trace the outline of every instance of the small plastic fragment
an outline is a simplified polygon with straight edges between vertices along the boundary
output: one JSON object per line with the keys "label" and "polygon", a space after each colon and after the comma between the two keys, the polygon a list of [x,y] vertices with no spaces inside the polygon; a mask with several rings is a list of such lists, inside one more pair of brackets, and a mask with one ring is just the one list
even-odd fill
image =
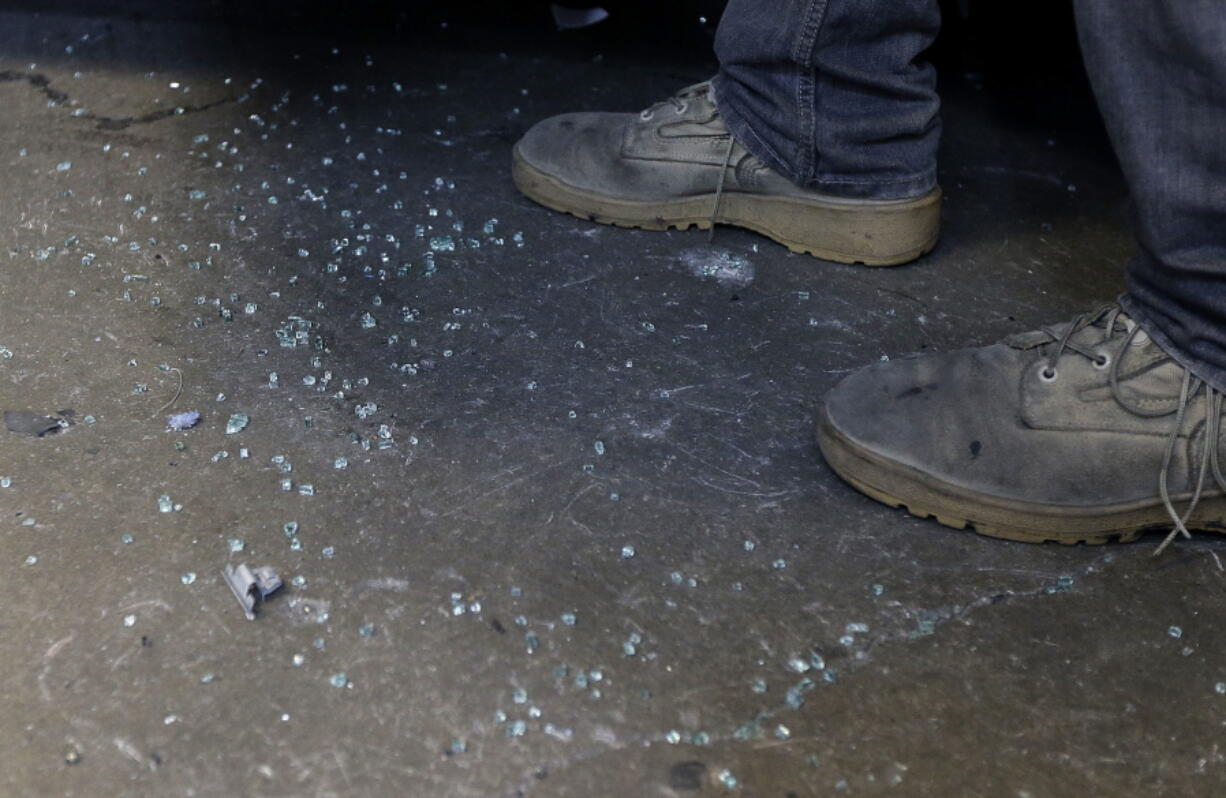
{"label": "small plastic fragment", "polygon": [[225,432],[227,434],[236,434],[243,431],[250,424],[250,419],[248,415],[240,413],[232,414],[227,422]]}
{"label": "small plastic fragment", "polygon": [[283,586],[282,580],[270,566],[264,566],[252,569],[243,562],[236,566],[227,564],[222,570],[222,575],[243,608],[248,619],[254,621],[256,605]]}

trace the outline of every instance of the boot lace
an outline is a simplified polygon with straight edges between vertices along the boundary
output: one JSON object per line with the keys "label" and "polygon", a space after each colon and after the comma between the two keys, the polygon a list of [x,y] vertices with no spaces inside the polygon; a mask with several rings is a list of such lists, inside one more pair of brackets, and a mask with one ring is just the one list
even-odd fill
{"label": "boot lace", "polygon": [[[1159,494],[1174,527],[1155,550],[1154,555],[1160,555],[1177,537],[1192,538],[1187,524],[1203,496],[1209,474],[1220,491],[1226,492],[1226,479],[1220,466],[1219,445],[1222,421],[1223,394],[1185,370],[1179,397],[1170,407],[1146,407],[1133,402],[1120,390],[1119,375],[1124,356],[1143,331],[1133,321],[1120,318],[1124,310],[1118,305],[1108,305],[1092,313],[1080,315],[1060,335],[1048,328],[1039,328],[1055,343],[1039,373],[1039,378],[1050,383],[1058,377],[1057,361],[1067,351],[1089,358],[1097,368],[1109,368],[1109,383],[1113,399],[1127,411],[1141,417],[1153,418],[1174,415],[1173,425],[1167,440],[1159,476]],[[1189,407],[1202,391],[1205,397],[1204,442],[1192,497],[1181,514],[1176,507],[1169,490],[1169,475],[1175,448],[1189,416]],[[1096,347],[1088,347],[1073,340],[1075,334],[1100,322],[1104,323],[1105,333]],[[1119,333],[1126,335],[1116,355],[1113,359],[1106,346]]]}
{"label": "boot lace", "polygon": [[[639,113],[643,122],[652,120],[656,111],[671,105],[677,115],[683,114],[689,108],[686,98],[695,94],[710,94],[710,82],[706,81],[684,88],[675,95],[653,105]],[[727,135],[728,142],[718,180],[709,220],[708,243],[713,242],[716,224],[721,209],[726,179],[735,146],[735,140],[729,131]]]}

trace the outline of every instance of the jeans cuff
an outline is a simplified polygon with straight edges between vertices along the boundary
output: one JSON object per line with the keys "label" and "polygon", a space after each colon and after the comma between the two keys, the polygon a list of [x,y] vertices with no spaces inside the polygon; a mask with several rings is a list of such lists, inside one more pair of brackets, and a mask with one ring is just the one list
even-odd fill
{"label": "jeans cuff", "polygon": [[711,98],[734,139],[773,170],[801,188],[816,190],[832,196],[851,199],[884,200],[898,200],[914,198],[929,193],[937,184],[935,167],[923,173],[895,180],[881,181],[839,177],[832,175],[815,176],[801,175],[787,160],[756,133],[747,116],[738,108],[735,91],[729,91],[734,85],[724,79],[721,71],[711,79]]}
{"label": "jeans cuff", "polygon": [[1226,371],[1199,358],[1188,355],[1175,345],[1171,337],[1156,324],[1141,304],[1129,294],[1123,294],[1118,301],[1122,308],[1155,343],[1168,355],[1192,374],[1220,393],[1226,393]]}

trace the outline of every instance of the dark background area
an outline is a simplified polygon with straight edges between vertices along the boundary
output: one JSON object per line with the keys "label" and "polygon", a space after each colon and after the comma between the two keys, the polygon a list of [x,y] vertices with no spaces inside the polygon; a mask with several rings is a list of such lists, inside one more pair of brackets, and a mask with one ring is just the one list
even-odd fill
{"label": "dark background area", "polygon": [[[643,0],[610,0],[601,5],[611,13],[609,20],[584,30],[556,31],[547,1],[509,2],[490,0],[391,3],[367,0],[339,3],[294,3],[277,0],[173,0],[26,0],[0,3],[0,8],[29,13],[89,15],[114,19],[179,20],[268,29],[272,31],[344,34],[346,38],[379,42],[437,40],[478,45],[501,39],[504,47],[615,48],[621,51],[650,53],[662,46],[709,56],[712,39],[726,3],[715,0],[687,0],[663,3]],[[1066,0],[996,3],[973,0],[941,0],[945,28],[930,56],[944,70],[981,72],[1005,86],[1046,85],[1053,76],[1063,82],[1083,83],[1070,2]]]}
{"label": "dark background area", "polygon": [[[582,60],[611,58],[672,66],[687,59],[716,68],[712,45],[726,3],[719,0],[687,0],[663,3],[644,0],[610,0],[601,6],[611,13],[608,20],[581,30],[558,30],[545,0],[512,3],[487,0],[392,3],[368,0],[339,3],[294,3],[277,0],[25,0],[0,4],[0,9],[44,15],[89,16],[132,23],[185,22],[229,30],[247,40],[266,32],[270,48],[292,47],[295,37],[325,36],[355,44],[441,47],[453,52],[504,52],[521,58],[547,54],[553,58]],[[1079,52],[1071,1],[999,2],[976,0],[940,0],[944,28],[928,55],[940,71],[942,92],[960,83],[983,93],[980,101],[997,117],[1029,129],[1069,128],[1101,143],[1103,136]],[[573,2],[564,5],[580,8],[588,4]]]}

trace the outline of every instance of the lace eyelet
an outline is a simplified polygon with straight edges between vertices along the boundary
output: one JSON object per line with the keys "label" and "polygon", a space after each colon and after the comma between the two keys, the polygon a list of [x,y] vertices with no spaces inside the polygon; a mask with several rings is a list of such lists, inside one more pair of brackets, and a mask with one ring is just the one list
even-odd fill
{"label": "lace eyelet", "polygon": [[640,119],[644,121],[650,121],[653,117],[654,114],[649,111],[645,110],[640,113]]}
{"label": "lace eyelet", "polygon": [[1058,373],[1057,370],[1046,365],[1042,365],[1038,371],[1038,376],[1040,381],[1046,383],[1052,383],[1056,381],[1058,377]]}
{"label": "lace eyelet", "polygon": [[1104,350],[1096,350],[1097,359],[1093,361],[1093,365],[1096,369],[1103,370],[1110,366],[1112,359],[1109,353]]}
{"label": "lace eyelet", "polygon": [[675,107],[676,116],[677,115],[679,116],[685,113],[688,109],[688,103],[683,101],[680,106]]}

